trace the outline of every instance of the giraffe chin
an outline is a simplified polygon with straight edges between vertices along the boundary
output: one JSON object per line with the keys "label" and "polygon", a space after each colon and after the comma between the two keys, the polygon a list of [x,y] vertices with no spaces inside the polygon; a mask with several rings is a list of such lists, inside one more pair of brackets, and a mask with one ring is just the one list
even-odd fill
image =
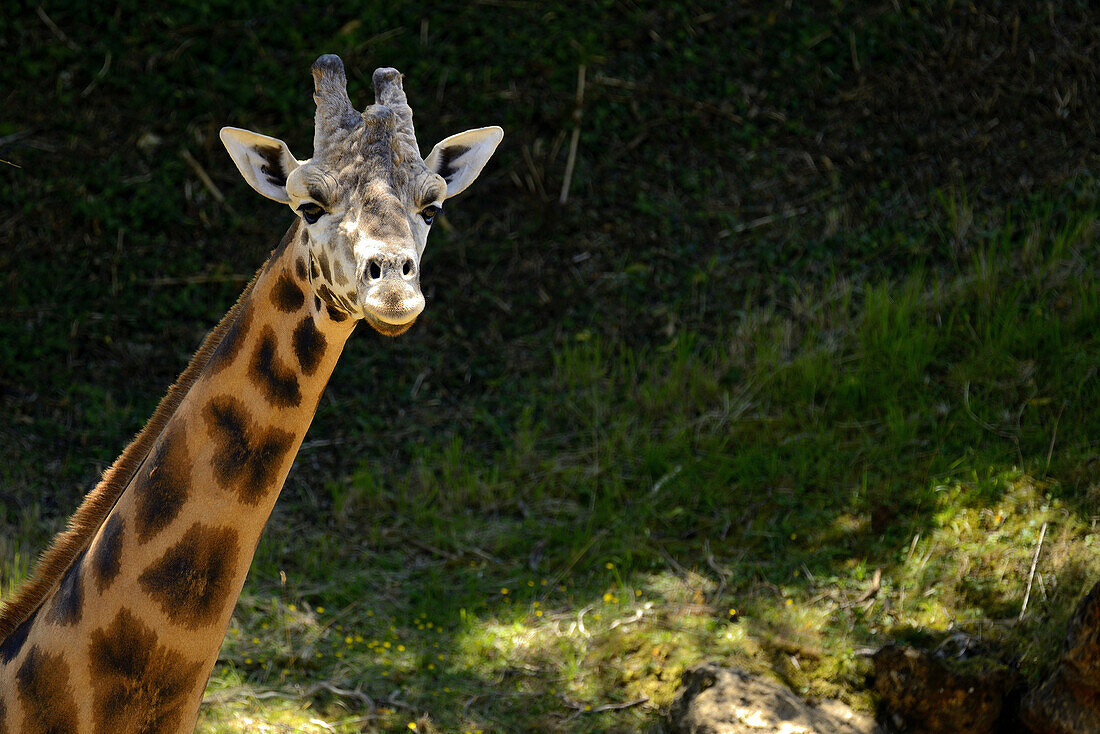
{"label": "giraffe chin", "polygon": [[405,333],[416,321],[415,317],[411,320],[403,324],[392,324],[382,321],[369,313],[364,315],[364,321],[378,332],[386,336],[395,337]]}

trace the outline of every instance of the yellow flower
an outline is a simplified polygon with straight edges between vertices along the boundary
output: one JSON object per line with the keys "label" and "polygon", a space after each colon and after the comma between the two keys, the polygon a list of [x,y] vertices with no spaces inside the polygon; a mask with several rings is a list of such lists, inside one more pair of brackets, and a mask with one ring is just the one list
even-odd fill
{"label": "yellow flower", "polygon": [[325,612],[325,608],[323,606],[319,606],[315,609],[318,614],[322,614]]}
{"label": "yellow flower", "polygon": [[535,612],[535,616],[538,617],[542,617],[543,615],[543,611],[541,610],[536,610]]}
{"label": "yellow flower", "polygon": [[287,607],[290,612],[295,612],[297,607],[293,604],[291,604]]}
{"label": "yellow flower", "polygon": [[500,594],[505,595],[509,594],[509,589],[506,587],[502,587],[500,590]]}
{"label": "yellow flower", "polygon": [[606,564],[605,562],[605,569],[610,570],[614,569],[615,565],[611,562],[607,562]]}
{"label": "yellow flower", "polygon": [[402,652],[405,651],[405,646],[400,644],[397,646],[397,650]]}
{"label": "yellow flower", "polygon": [[414,732],[417,728],[417,724],[414,722],[409,722],[407,726],[409,730],[414,730]]}
{"label": "yellow flower", "polygon": [[793,600],[789,598],[785,601],[786,606],[792,606],[793,604]]}

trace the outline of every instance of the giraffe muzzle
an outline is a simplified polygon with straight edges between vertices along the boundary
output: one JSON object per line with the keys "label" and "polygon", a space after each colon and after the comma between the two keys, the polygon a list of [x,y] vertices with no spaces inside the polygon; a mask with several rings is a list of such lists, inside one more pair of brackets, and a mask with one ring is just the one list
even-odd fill
{"label": "giraffe muzzle", "polygon": [[419,271],[415,258],[406,254],[376,254],[369,258],[363,274],[364,283],[362,305],[366,321],[379,332],[389,335],[397,335],[408,329],[423,310],[425,305],[425,300],[419,286]]}

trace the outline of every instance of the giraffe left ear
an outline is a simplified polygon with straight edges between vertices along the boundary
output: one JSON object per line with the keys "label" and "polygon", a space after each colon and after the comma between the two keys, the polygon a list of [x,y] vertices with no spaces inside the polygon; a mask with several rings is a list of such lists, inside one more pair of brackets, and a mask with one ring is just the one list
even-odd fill
{"label": "giraffe left ear", "polygon": [[260,195],[288,205],[291,201],[286,190],[287,175],[299,166],[299,162],[290,152],[286,144],[281,140],[242,129],[230,127],[221,128],[219,136],[243,177]]}
{"label": "giraffe left ear", "polygon": [[454,196],[467,188],[477,177],[496,149],[503,137],[503,128],[492,126],[468,131],[451,136],[436,144],[425,160],[427,167],[443,177],[447,184],[447,198]]}

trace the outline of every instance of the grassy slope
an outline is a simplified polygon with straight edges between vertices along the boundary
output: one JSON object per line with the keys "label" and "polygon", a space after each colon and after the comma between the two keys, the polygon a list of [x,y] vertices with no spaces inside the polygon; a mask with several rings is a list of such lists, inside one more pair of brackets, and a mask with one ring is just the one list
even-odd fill
{"label": "grassy slope", "polygon": [[[352,342],[265,538],[212,684],[203,730],[255,730],[249,719],[303,728],[374,729],[633,730],[656,723],[684,665],[711,656],[775,674],[810,694],[837,694],[866,704],[862,650],[892,639],[977,639],[1033,677],[1047,669],[1069,610],[1097,572],[1094,555],[1097,322],[1095,93],[1095,17],[1071,3],[1049,17],[1006,2],[990,12],[942,4],[836,6],[832,12],[785,13],[748,5],[725,15],[687,4],[657,9],[603,2],[566,9],[519,3],[318,11],[276,3],[209,3],[153,12],[123,5],[77,11],[44,7],[51,25],[33,11],[1,18],[6,106],[0,121],[2,194],[0,277],[9,296],[0,307],[0,583],[6,590],[142,419],[287,222],[242,185],[215,137],[223,123],[280,135],[302,156],[310,141],[307,65],[323,50],[345,55],[353,98],[365,102],[372,68],[392,64],[405,71],[422,143],[477,124],[503,124],[509,136],[484,178],[448,211],[452,228],[435,232],[424,271],[431,309],[412,334],[392,342],[365,335]],[[570,203],[557,206],[579,63],[588,69],[581,143]],[[1043,523],[1048,526],[1028,613],[1015,625],[1031,561]],[[220,206],[180,155],[184,147],[210,174],[229,202]],[[869,604],[853,605],[879,568],[882,590]],[[595,715],[582,709],[645,697],[651,702]]]}

